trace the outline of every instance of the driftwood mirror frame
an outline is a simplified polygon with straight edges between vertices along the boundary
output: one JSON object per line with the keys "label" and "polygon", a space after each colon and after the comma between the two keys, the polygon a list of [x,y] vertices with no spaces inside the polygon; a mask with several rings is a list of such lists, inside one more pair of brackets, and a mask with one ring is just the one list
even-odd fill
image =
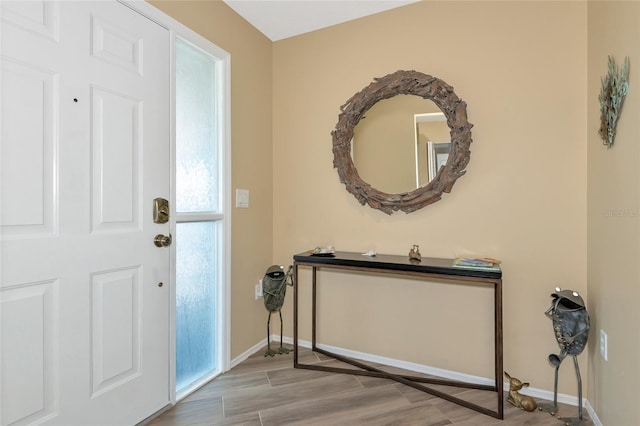
{"label": "driftwood mirror frame", "polygon": [[[418,210],[441,199],[442,194],[450,192],[456,180],[466,173],[465,169],[470,159],[471,129],[473,125],[467,121],[466,103],[455,94],[453,88],[441,79],[415,71],[400,70],[380,78],[375,78],[373,82],[350,98],[345,104],[340,107],[341,112],[335,129],[332,133],[333,141],[334,166],[337,170],[340,180],[362,205],[367,204],[388,214],[398,210],[408,213]],[[351,156],[351,145],[355,128],[368,110],[377,102],[400,94],[415,95],[433,101],[445,115],[451,136],[451,148],[448,160],[445,166],[441,168],[434,179],[426,185],[410,192],[391,194],[380,191],[361,179],[356,169]]]}

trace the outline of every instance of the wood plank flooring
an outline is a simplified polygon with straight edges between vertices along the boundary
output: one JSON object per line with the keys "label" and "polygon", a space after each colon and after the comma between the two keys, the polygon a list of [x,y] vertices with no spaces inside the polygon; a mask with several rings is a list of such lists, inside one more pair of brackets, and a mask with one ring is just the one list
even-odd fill
{"label": "wood plank flooring", "polygon": [[[562,421],[544,412],[525,412],[514,407],[505,401],[505,417],[503,421],[484,415],[390,380],[361,376],[338,374],[293,368],[293,354],[264,357],[260,351],[183,400],[170,410],[149,422],[147,426],[202,426],[231,425],[262,426],[291,425],[366,425],[370,426],[405,425],[435,426],[454,425],[459,426],[510,425],[563,425]],[[495,393],[459,388],[439,387],[458,397],[496,410]],[[299,355],[301,363],[321,363],[350,367],[301,347]],[[576,417],[579,408],[561,404],[558,415]],[[594,424],[587,420],[584,425]]]}

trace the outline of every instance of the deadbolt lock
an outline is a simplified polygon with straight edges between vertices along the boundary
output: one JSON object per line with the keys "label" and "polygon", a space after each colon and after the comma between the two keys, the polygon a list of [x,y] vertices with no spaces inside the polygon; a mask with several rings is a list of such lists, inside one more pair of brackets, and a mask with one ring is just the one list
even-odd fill
{"label": "deadbolt lock", "polygon": [[161,224],[168,223],[170,210],[169,209],[169,203],[167,199],[161,198],[155,198],[153,206],[153,222]]}

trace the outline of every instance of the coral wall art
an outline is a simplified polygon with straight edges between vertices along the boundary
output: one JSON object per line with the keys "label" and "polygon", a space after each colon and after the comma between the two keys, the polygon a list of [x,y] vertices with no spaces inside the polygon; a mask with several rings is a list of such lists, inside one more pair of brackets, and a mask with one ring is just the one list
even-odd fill
{"label": "coral wall art", "polygon": [[629,66],[629,58],[625,56],[625,60],[620,70],[613,59],[610,55],[608,58],[608,72],[601,80],[602,85],[600,93],[598,97],[600,103],[601,123],[598,132],[605,146],[609,148],[613,145],[615,137],[617,121],[620,114],[624,99],[628,92],[628,86],[627,78]]}

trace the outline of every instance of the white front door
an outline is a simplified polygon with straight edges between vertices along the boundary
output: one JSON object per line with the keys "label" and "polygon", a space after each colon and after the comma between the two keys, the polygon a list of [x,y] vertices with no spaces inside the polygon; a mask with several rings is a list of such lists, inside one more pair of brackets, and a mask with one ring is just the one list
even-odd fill
{"label": "white front door", "polygon": [[170,235],[170,224],[153,223],[153,201],[155,197],[170,198],[170,32],[117,1],[41,1],[2,1],[1,149],[0,212],[1,235],[0,330],[0,424],[5,425],[41,424],[74,425],[125,425],[137,423],[169,402],[169,312],[170,248],[154,246],[155,234]]}

